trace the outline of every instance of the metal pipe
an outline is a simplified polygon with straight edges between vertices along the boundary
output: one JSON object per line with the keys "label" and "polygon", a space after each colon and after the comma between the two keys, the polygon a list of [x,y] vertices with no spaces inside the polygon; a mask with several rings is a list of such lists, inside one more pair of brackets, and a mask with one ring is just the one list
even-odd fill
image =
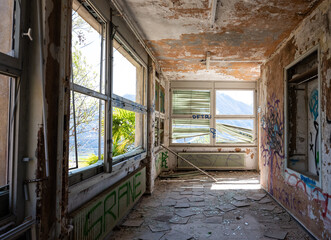
{"label": "metal pipe", "polygon": [[186,162],[190,165],[198,170],[210,178],[214,180],[213,181],[217,182],[217,179],[212,176],[198,167],[193,164],[184,158],[180,156],[175,152],[168,148],[163,145],[160,145],[164,148],[172,153]]}
{"label": "metal pipe", "polygon": [[42,22],[41,0],[37,0],[37,4],[38,24],[38,31],[40,47],[40,62],[41,78],[42,98],[43,118],[43,124],[45,155],[45,165],[46,177],[49,177],[49,164],[48,151],[47,130],[46,108],[45,91],[45,82],[44,61],[43,39]]}

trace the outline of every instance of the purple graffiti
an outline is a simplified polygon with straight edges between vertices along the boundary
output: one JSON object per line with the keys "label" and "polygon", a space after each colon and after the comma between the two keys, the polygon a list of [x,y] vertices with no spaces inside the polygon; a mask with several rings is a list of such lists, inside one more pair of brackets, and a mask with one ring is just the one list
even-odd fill
{"label": "purple graffiti", "polygon": [[282,160],[284,159],[283,146],[283,139],[284,131],[283,116],[279,107],[280,100],[276,99],[274,95],[271,97],[272,101],[268,103],[268,107],[266,115],[261,119],[262,127],[265,137],[262,145],[261,143],[262,156],[264,159],[264,166],[270,166],[270,182],[269,186],[270,192],[273,196],[273,189],[272,178],[271,174],[273,174],[273,168],[274,162],[279,170],[282,164],[283,164]]}

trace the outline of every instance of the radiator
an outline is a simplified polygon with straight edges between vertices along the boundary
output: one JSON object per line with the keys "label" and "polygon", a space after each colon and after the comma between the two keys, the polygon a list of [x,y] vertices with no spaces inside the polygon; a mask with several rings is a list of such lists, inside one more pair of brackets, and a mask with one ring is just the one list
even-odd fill
{"label": "radiator", "polygon": [[104,239],[118,222],[123,218],[144,193],[146,189],[146,169],[145,167],[134,172],[109,189],[97,196],[91,201],[81,207],[72,213],[70,215],[73,220],[73,224],[74,228],[70,239],[79,240],[91,240]]}
{"label": "radiator", "polygon": [[[206,169],[214,170],[225,169],[244,169],[246,165],[245,164],[245,153],[208,153],[202,152],[204,153],[195,152],[197,153],[178,153],[178,155],[186,159],[195,165],[201,168]],[[178,158],[178,169],[192,169],[193,167],[191,166],[182,159]]]}

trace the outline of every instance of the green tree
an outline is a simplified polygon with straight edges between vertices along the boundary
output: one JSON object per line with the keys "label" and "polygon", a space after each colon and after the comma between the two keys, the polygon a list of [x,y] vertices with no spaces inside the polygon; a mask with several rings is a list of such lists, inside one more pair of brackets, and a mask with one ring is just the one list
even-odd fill
{"label": "green tree", "polygon": [[113,125],[112,129],[113,135],[112,134],[113,142],[113,156],[117,156],[122,154],[134,148],[135,134],[135,113],[127,110],[117,108],[113,108]]}

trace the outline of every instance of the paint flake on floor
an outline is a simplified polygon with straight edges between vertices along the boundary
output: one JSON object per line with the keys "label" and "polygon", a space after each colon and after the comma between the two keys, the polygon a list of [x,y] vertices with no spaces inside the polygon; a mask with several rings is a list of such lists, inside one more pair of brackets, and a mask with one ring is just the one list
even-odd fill
{"label": "paint flake on floor", "polygon": [[[281,239],[285,234],[285,239],[298,240],[308,240],[312,239],[296,221],[293,221],[289,214],[284,210],[260,189],[254,190],[228,190],[216,191],[212,190],[213,183],[204,181],[189,182],[185,181],[174,182],[162,179],[155,182],[155,191],[150,195],[144,195],[141,199],[133,208],[127,217],[123,222],[124,225],[119,224],[113,231],[110,236],[109,240],[136,240],[140,239],[145,240],[185,239],[198,240],[212,240],[227,239],[244,240],[267,239],[271,240],[273,236]],[[251,179],[253,178],[258,179],[258,174],[254,172],[218,172],[213,175],[218,179],[225,178],[223,179],[235,178],[239,180]],[[127,220],[143,220],[143,223],[134,227],[128,227],[124,224]],[[186,208],[174,208],[178,204],[182,204]],[[188,193],[192,192],[192,195],[179,194],[184,192]],[[206,179],[202,175],[200,179]],[[199,192],[199,196],[193,194]],[[239,206],[249,204],[245,207]],[[276,228],[277,232],[273,232]]]}

